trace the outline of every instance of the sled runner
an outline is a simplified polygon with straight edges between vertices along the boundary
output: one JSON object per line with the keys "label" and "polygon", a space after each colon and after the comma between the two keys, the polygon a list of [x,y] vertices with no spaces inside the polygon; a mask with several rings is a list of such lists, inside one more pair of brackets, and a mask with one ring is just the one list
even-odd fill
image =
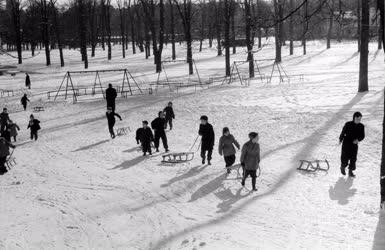
{"label": "sled runner", "polygon": [[36,106],[36,108],[35,106],[33,110],[35,111],[33,112],[39,112],[44,111],[44,107],[40,106]]}
{"label": "sled runner", "polygon": [[117,136],[121,136],[126,135],[130,132],[131,132],[131,131],[130,127],[121,127],[123,128],[118,128],[117,131]]}
{"label": "sled runner", "polygon": [[16,165],[16,161],[14,157],[13,158],[13,154],[14,150],[12,150],[11,154],[7,156],[5,164],[6,168],[9,170]]}
{"label": "sled runner", "polygon": [[[199,136],[197,136],[194,142],[188,151],[184,152],[179,152],[169,153],[162,155],[162,163],[174,163],[172,164],[187,162],[193,160],[194,158],[195,153],[199,150],[201,144],[200,143],[198,144],[197,143]],[[193,149],[195,145],[199,145],[197,149],[194,153]]]}
{"label": "sled runner", "polygon": [[181,152],[179,153],[170,153],[163,155],[162,154],[163,161],[162,159],[162,163],[180,163],[190,161],[194,159],[194,152]]}
{"label": "sled runner", "polygon": [[[243,175],[242,172],[242,168],[241,164],[236,164],[238,165],[234,165],[230,167],[229,168],[230,170],[236,170],[237,172],[237,174],[235,178],[225,178],[228,179],[233,179],[237,180],[238,179],[242,179]],[[228,168],[224,168],[227,170]],[[227,177],[229,174],[226,175],[226,176]]]}
{"label": "sled runner", "polygon": [[327,172],[330,168],[330,164],[329,164],[328,160],[324,159],[326,160],[315,160],[311,161],[307,160],[300,160],[300,166],[296,169],[310,172],[314,172],[318,171],[318,170]]}

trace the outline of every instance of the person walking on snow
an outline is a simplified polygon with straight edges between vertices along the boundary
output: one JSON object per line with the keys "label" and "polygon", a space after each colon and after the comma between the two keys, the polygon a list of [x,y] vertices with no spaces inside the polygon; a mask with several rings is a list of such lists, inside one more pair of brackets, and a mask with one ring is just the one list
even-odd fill
{"label": "person walking on snow", "polygon": [[25,82],[25,86],[29,89],[31,89],[31,84],[30,77],[28,73],[24,73],[26,74]]}
{"label": "person walking on snow", "polygon": [[165,129],[167,129],[167,124],[169,124],[170,128],[171,131],[173,127],[173,121],[171,120],[175,119],[175,115],[173,109],[173,103],[171,102],[169,102],[167,107],[164,110],[166,122],[165,125]]}
{"label": "person walking on snow", "polygon": [[160,139],[162,139],[163,146],[166,152],[168,152],[168,145],[167,138],[165,130],[165,125],[166,121],[164,116],[164,112],[159,110],[158,117],[151,122],[151,126],[154,131],[154,140],[156,151],[157,152],[159,152],[159,147]]}
{"label": "person walking on snow", "polygon": [[106,95],[107,107],[111,107],[113,112],[115,112],[115,100],[117,96],[117,92],[115,88],[113,88],[112,84],[107,85],[109,86],[106,90]]}
{"label": "person walking on snow", "polygon": [[249,175],[252,179],[252,189],[253,191],[257,191],[256,186],[256,174],[258,167],[259,169],[260,157],[260,147],[259,142],[258,144],[259,138],[258,133],[252,131],[249,135],[249,141],[244,144],[242,148],[242,152],[240,161],[243,168],[243,174],[242,183],[241,181],[242,186],[245,186],[245,181]]}
{"label": "person walking on snow", "polygon": [[206,151],[207,153],[207,157],[208,165],[211,165],[212,154],[215,140],[215,135],[214,130],[212,125],[208,123],[208,117],[204,115],[200,118],[201,123],[198,134],[202,136],[201,143],[201,152],[202,164],[205,164],[206,158]]}
{"label": "person walking on snow", "polygon": [[234,164],[236,157],[235,155],[236,151],[234,145],[239,149],[237,150],[241,149],[239,144],[232,134],[231,135],[229,129],[230,128],[227,127],[223,128],[223,134],[220,139],[219,142],[218,148],[219,152],[219,154],[224,156],[225,164],[226,162],[227,173],[230,173],[231,169],[229,168]]}
{"label": "person walking on snow", "polygon": [[35,119],[33,114],[30,115],[30,120],[27,129],[30,129],[30,136],[31,140],[35,139],[35,142],[38,138],[38,131],[41,129],[40,125],[40,121],[36,119]]}
{"label": "person walking on snow", "polygon": [[7,156],[10,155],[10,151],[9,148],[15,148],[15,146],[5,139],[6,138],[0,137],[0,175],[2,175],[8,172],[8,171],[5,164],[7,159]]}
{"label": "person walking on snow", "polygon": [[25,112],[27,107],[27,102],[31,102],[30,101],[27,96],[27,94],[24,94],[22,98],[21,99],[21,103],[24,109]]}
{"label": "person walking on snow", "polygon": [[15,123],[11,120],[9,124],[10,137],[14,139],[14,141],[15,143],[17,138],[18,132],[16,131],[20,131],[20,127]]}
{"label": "person walking on snow", "polygon": [[143,156],[146,156],[146,154],[148,151],[149,155],[152,155],[151,147],[151,143],[154,139],[153,134],[151,128],[148,127],[148,123],[147,121],[143,121],[142,124],[143,127],[138,129],[136,132],[136,138],[137,144],[141,143],[142,150],[143,152]]}
{"label": "person walking on snow", "polygon": [[118,117],[122,122],[122,120],[121,116],[113,111],[112,107],[108,107],[107,110],[106,115],[108,122],[108,126],[111,138],[114,139],[116,137],[114,131],[114,126],[116,122],[115,116]]}
{"label": "person walking on snow", "polygon": [[0,131],[1,135],[6,129],[6,125],[7,126],[10,120],[9,115],[7,109],[8,108],[3,108],[3,112],[0,115],[0,122],[1,126]]}
{"label": "person walking on snow", "polygon": [[358,149],[358,143],[365,138],[365,126],[361,123],[362,115],[360,112],[355,112],[353,116],[353,120],[346,123],[343,128],[339,139],[340,145],[342,142],[341,159],[341,168],[340,168],[342,175],[346,175],[345,169],[349,164],[349,177],[355,177],[355,174],[353,172],[356,168],[356,164]]}

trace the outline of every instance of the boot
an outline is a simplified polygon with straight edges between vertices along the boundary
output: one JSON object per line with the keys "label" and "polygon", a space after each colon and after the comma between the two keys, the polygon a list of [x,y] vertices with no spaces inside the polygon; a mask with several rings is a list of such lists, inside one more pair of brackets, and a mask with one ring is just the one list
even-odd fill
{"label": "boot", "polygon": [[159,150],[160,149],[156,148],[156,152],[159,152]]}
{"label": "boot", "polygon": [[345,176],[346,174],[345,167],[341,166],[340,171],[341,169],[341,174]]}
{"label": "boot", "polygon": [[243,188],[245,185],[245,179],[242,179],[241,184]]}
{"label": "boot", "polygon": [[143,156],[146,156],[146,152],[145,153],[144,151]]}
{"label": "boot", "polygon": [[206,159],[202,158],[202,164],[205,164],[205,160]]}
{"label": "boot", "polygon": [[227,174],[230,174],[231,173],[231,169],[229,168],[227,168]]}
{"label": "boot", "polygon": [[209,159],[208,161],[208,165],[211,165],[211,163]]}
{"label": "boot", "polygon": [[349,177],[355,178],[356,176],[351,169],[350,171],[349,169]]}

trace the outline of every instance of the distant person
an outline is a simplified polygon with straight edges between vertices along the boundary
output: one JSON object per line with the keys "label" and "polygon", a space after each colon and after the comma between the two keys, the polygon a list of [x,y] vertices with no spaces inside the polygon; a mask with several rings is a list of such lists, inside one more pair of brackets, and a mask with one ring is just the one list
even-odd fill
{"label": "distant person", "polygon": [[260,157],[260,147],[259,142],[258,144],[259,138],[258,133],[252,131],[249,135],[249,141],[243,145],[242,150],[241,159],[240,159],[243,170],[242,186],[245,186],[245,181],[249,175],[252,179],[252,189],[253,191],[257,191],[256,186],[256,174],[258,167],[259,169]]}
{"label": "distant person", "polygon": [[27,129],[30,129],[30,136],[31,140],[35,140],[35,142],[38,138],[38,131],[41,129],[40,122],[38,119],[35,119],[33,114],[31,114],[30,117],[30,121],[29,121]]}
{"label": "distant person", "polygon": [[152,155],[151,144],[152,141],[154,141],[154,139],[152,131],[150,127],[148,127],[148,123],[147,121],[143,121],[142,124],[142,128],[139,128],[136,132],[136,140],[138,145],[140,143],[142,148],[143,154],[143,156],[146,156],[146,154],[148,151],[149,155]]}
{"label": "distant person", "polygon": [[160,138],[162,140],[163,146],[166,152],[167,152],[169,151],[168,146],[167,137],[165,131],[165,125],[166,121],[164,116],[164,112],[159,110],[158,117],[152,121],[151,126],[154,131],[154,140],[156,151],[156,152],[160,152],[159,151]]}
{"label": "distant person", "polygon": [[167,106],[164,110],[166,122],[165,125],[165,129],[167,129],[167,124],[169,124],[170,128],[171,131],[173,127],[173,119],[175,119],[175,115],[173,109],[173,103],[171,102],[169,102]]}
{"label": "distant person", "polygon": [[108,107],[107,110],[106,115],[108,123],[108,126],[111,138],[114,139],[116,137],[114,131],[114,126],[116,122],[115,116],[119,118],[122,122],[122,120],[121,116],[113,111],[112,107]]}
{"label": "distant person", "polygon": [[215,141],[215,134],[212,125],[208,123],[208,117],[204,115],[200,117],[201,124],[199,130],[199,135],[202,136],[201,143],[201,152],[202,164],[205,164],[206,160],[206,151],[207,153],[207,157],[208,165],[211,165],[212,154]]}
{"label": "distant person", "polygon": [[13,145],[8,141],[2,137],[0,137],[0,175],[3,175],[8,172],[7,168],[6,167],[7,156],[10,155],[10,149],[8,148],[15,148],[15,146]]}
{"label": "distant person", "polygon": [[25,86],[29,89],[31,89],[31,84],[30,77],[28,73],[25,73],[26,77],[25,78]]}
{"label": "distant person", "polygon": [[9,128],[10,133],[10,137],[14,139],[14,143],[15,142],[17,141],[17,137],[18,133],[17,131],[20,131],[20,127],[15,123],[11,120],[8,126]]}
{"label": "distant person", "polygon": [[106,95],[107,107],[111,107],[113,112],[115,112],[115,101],[117,96],[117,92],[115,88],[113,88],[112,84],[109,84],[107,89],[106,90]]}
{"label": "distant person", "polygon": [[340,143],[342,143],[341,158],[341,171],[342,175],[346,175],[345,169],[349,164],[349,177],[355,177],[355,174],[353,172],[356,168],[356,164],[358,149],[358,143],[365,138],[365,126],[361,123],[362,115],[360,112],[355,112],[353,116],[353,120],[346,123],[343,128],[341,134],[339,138]]}
{"label": "distant person", "polygon": [[218,147],[219,153],[222,157],[223,154],[226,165],[227,173],[231,172],[230,168],[234,163],[236,158],[235,153],[236,155],[236,151],[234,145],[240,150],[240,146],[238,142],[230,132],[228,127],[224,127],[223,130],[223,134],[220,139]]}
{"label": "distant person", "polygon": [[3,112],[0,115],[0,122],[1,126],[0,130],[0,134],[2,134],[6,128],[6,127],[8,124],[10,120],[7,108],[3,108]]}
{"label": "distant person", "polygon": [[24,94],[22,98],[21,99],[21,103],[24,109],[24,112],[27,108],[27,102],[31,102],[30,101],[27,96],[27,94]]}

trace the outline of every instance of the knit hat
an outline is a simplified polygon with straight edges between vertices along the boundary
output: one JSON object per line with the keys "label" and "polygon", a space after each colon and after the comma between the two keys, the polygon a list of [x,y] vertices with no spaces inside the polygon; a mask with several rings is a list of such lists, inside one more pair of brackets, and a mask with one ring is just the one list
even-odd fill
{"label": "knit hat", "polygon": [[206,115],[202,115],[200,119],[201,120],[203,120],[208,121],[208,117]]}

